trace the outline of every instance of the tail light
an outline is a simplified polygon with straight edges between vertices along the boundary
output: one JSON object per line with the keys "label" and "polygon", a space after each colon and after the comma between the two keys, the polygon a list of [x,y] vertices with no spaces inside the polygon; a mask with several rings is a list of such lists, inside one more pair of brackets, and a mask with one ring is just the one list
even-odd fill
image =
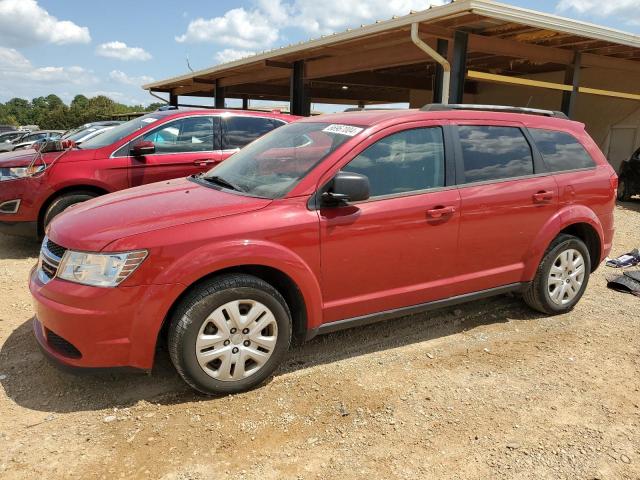
{"label": "tail light", "polygon": [[617,174],[613,173],[610,177],[610,181],[611,185],[614,190],[617,190],[618,186],[619,183]]}
{"label": "tail light", "polygon": [[617,198],[617,191],[619,183],[618,177],[614,170],[610,177],[610,184],[614,193],[614,198]]}

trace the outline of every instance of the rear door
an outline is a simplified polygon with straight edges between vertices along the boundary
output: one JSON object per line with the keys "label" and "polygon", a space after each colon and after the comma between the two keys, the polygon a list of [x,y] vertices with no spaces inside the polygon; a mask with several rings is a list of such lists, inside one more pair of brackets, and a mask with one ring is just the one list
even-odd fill
{"label": "rear door", "polygon": [[325,323],[420,304],[450,296],[449,278],[452,274],[455,263],[459,216],[459,195],[446,164],[453,166],[450,157],[446,132],[442,125],[420,122],[409,127],[405,125],[386,130],[373,137],[346,161],[341,170],[364,175],[369,179],[371,197],[367,201],[336,207],[324,207],[320,209],[321,267]]}
{"label": "rear door", "polygon": [[478,123],[459,123],[456,129],[456,176],[460,194],[461,206],[460,229],[454,288],[456,295],[479,291],[523,281],[524,264],[532,243],[539,230],[558,209],[558,188],[553,176],[548,174],[525,129],[521,126],[496,122]]}
{"label": "rear door", "polygon": [[[209,170],[223,159],[220,144],[220,116],[206,115],[196,115],[187,117],[181,117],[162,124],[133,140],[118,152],[129,157],[130,165],[129,175],[131,187],[144,184],[197,174]],[[130,156],[129,151],[139,141],[151,141],[155,147],[155,154],[138,157]],[[119,156],[117,151],[113,156]]]}

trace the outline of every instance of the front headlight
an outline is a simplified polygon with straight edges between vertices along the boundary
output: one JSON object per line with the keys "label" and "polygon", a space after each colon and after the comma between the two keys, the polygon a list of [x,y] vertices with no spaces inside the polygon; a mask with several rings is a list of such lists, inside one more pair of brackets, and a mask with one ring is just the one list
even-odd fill
{"label": "front headlight", "polygon": [[29,166],[21,167],[16,167],[0,168],[0,181],[17,179],[26,177],[42,171],[45,169],[44,165],[37,165],[39,166],[27,167]]}
{"label": "front headlight", "polygon": [[144,250],[121,253],[107,253],[103,254],[76,252],[70,250],[65,253],[58,269],[57,278],[81,284],[100,287],[115,287],[125,280],[137,269],[147,256],[148,252]]}

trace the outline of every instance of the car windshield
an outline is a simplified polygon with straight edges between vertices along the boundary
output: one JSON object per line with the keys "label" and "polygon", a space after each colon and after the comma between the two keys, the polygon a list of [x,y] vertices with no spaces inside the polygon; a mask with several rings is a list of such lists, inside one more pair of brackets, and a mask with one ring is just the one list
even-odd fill
{"label": "car windshield", "polygon": [[82,149],[95,149],[104,147],[112,144],[148,125],[164,117],[162,114],[154,113],[139,117],[116,126],[102,134],[85,141],[82,145]]}
{"label": "car windshield", "polygon": [[251,195],[271,199],[282,197],[288,192],[309,172],[326,157],[353,136],[363,130],[363,128],[344,125],[334,125],[327,123],[314,123],[302,122],[287,125],[279,128],[255,141],[201,177],[201,180],[216,184]]}

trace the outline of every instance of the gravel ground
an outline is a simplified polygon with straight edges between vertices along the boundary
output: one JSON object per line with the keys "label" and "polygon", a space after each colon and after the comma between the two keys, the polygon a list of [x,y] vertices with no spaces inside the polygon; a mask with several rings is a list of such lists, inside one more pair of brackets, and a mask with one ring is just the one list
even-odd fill
{"label": "gravel ground", "polygon": [[[506,296],[317,338],[292,352],[286,364],[268,384],[249,393],[219,398],[203,398],[184,387],[163,351],[152,374],[70,375],[51,366],[38,350],[30,330],[31,306],[25,277],[36,260],[38,245],[0,235],[0,478],[28,478],[137,478],[188,479],[255,478],[266,479],[301,478],[574,479],[640,479],[640,298],[606,290],[605,276],[613,271],[603,266],[593,275],[585,297],[572,313],[547,319],[523,307],[517,298]],[[640,201],[617,206],[617,230],[613,253],[620,254],[640,245]]]}

